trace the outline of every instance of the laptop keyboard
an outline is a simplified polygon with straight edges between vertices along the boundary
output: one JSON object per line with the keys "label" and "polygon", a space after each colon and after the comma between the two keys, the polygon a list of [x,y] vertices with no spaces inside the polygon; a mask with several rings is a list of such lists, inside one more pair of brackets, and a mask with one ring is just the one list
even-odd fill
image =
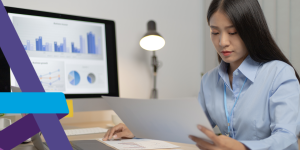
{"label": "laptop keyboard", "polygon": [[98,127],[94,127],[96,128],[86,128],[72,129],[64,130],[67,136],[77,135],[92,134],[101,133],[105,133],[109,130],[107,129],[102,128]]}

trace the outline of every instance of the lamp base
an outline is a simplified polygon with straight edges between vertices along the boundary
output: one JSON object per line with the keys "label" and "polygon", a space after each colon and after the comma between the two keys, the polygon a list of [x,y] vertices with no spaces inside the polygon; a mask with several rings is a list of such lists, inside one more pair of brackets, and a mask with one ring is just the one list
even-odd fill
{"label": "lamp base", "polygon": [[155,89],[153,89],[150,96],[151,99],[157,99],[158,98],[157,94],[157,90]]}

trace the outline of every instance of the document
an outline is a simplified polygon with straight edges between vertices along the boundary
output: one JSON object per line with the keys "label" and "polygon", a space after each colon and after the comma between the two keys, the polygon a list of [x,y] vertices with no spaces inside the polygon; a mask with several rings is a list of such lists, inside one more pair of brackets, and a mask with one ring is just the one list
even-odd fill
{"label": "document", "polygon": [[99,139],[101,142],[110,147],[120,150],[126,150],[149,149],[164,149],[175,148],[179,148],[179,146],[174,145],[167,142],[162,141],[158,140],[144,139],[127,139],[108,141],[104,141],[101,139]]}
{"label": "document", "polygon": [[213,131],[212,127],[197,98],[187,98],[165,99],[133,99],[113,97],[109,97],[103,96],[103,98],[117,114],[124,123],[136,137],[147,139],[152,139],[182,143],[195,144],[195,142],[190,139],[188,135],[193,135],[202,139],[212,142],[206,135],[197,128],[197,125],[201,125],[212,131]]}

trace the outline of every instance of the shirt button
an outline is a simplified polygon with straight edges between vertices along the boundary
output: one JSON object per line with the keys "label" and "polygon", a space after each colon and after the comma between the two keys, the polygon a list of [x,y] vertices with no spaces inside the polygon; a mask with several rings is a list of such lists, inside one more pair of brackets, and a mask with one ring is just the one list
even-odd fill
{"label": "shirt button", "polygon": [[237,72],[235,73],[236,77],[239,73]]}

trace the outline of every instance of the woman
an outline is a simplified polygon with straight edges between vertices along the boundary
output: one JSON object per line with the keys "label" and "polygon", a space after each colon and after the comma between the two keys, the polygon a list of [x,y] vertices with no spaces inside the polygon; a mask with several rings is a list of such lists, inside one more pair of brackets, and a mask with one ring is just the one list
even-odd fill
{"label": "woman", "polygon": [[[273,149],[277,150],[286,149],[298,149],[297,138],[299,121],[298,117],[299,105],[299,76],[289,61],[283,54],[274,41],[270,33],[265,19],[263,13],[257,0],[213,0],[209,8],[207,15],[207,19],[211,32],[211,39],[219,56],[220,65],[204,75],[201,84],[201,89],[199,93],[199,100],[212,126],[218,126],[223,135],[217,136],[212,132],[201,126],[198,126],[199,130],[206,134],[213,141],[213,145],[193,136],[190,137],[200,149]],[[134,136],[123,123],[108,131],[103,140],[125,137],[133,139]]]}

